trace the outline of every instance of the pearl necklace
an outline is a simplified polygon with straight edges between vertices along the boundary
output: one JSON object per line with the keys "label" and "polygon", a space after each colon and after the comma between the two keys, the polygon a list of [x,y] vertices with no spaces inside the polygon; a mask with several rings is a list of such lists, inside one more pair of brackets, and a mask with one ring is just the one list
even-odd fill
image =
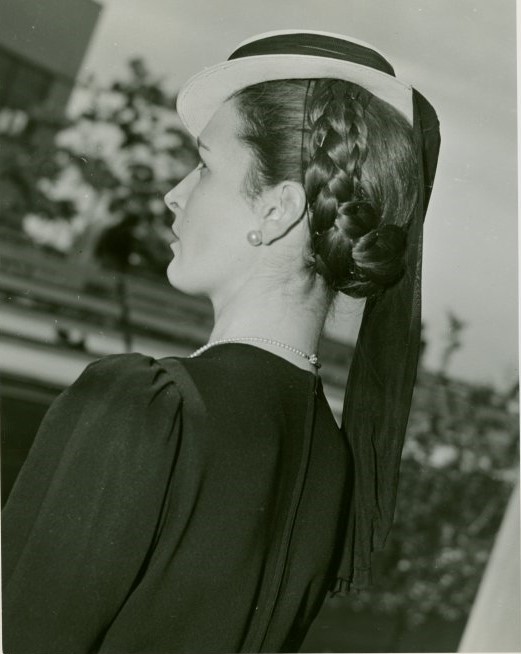
{"label": "pearl necklace", "polygon": [[212,347],[223,344],[238,342],[260,342],[280,347],[285,349],[308,360],[309,363],[318,369],[321,365],[316,354],[308,354],[298,349],[273,339],[258,337],[238,337],[236,338],[224,339],[211,342],[203,346],[187,357],[189,358],[193,358],[201,354]]}

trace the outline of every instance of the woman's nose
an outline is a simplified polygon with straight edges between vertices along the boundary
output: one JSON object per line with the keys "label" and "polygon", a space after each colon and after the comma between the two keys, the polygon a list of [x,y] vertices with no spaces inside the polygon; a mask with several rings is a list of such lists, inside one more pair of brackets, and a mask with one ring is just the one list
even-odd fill
{"label": "woman's nose", "polygon": [[172,211],[183,209],[189,196],[191,193],[195,185],[197,173],[197,168],[187,175],[174,187],[169,191],[168,191],[164,197],[164,201],[167,207]]}
{"label": "woman's nose", "polygon": [[179,207],[176,197],[175,193],[178,186],[176,186],[166,193],[164,197],[164,201],[167,207],[170,211],[175,212]]}

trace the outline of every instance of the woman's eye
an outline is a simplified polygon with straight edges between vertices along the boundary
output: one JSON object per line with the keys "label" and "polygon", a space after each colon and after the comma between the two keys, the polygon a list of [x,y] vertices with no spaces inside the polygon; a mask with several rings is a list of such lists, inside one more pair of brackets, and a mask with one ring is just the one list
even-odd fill
{"label": "woman's eye", "polygon": [[197,169],[201,171],[208,168],[205,162],[201,159],[197,167]]}

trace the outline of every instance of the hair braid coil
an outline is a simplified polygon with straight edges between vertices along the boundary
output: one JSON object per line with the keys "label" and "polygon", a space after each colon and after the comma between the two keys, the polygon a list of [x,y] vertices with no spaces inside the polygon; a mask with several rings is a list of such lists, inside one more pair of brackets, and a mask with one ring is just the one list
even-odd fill
{"label": "hair braid coil", "polygon": [[305,187],[310,213],[311,242],[316,273],[322,276],[332,289],[357,297],[371,295],[396,282],[403,275],[406,238],[405,231],[397,225],[381,225],[382,217],[371,201],[362,183],[362,169],[368,153],[368,130],[365,118],[365,109],[371,97],[365,90],[348,83],[337,80],[321,80],[316,83],[310,102],[307,119],[309,124],[308,165],[305,174]]}

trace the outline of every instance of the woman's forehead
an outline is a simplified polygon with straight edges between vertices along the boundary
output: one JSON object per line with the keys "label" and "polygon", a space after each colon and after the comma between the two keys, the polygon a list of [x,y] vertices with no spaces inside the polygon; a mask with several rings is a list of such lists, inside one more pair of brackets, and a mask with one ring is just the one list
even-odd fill
{"label": "woman's forehead", "polygon": [[232,98],[220,106],[202,131],[198,139],[198,144],[211,151],[215,148],[228,146],[233,147],[242,147],[242,143],[239,138],[239,132],[241,125],[241,120]]}

